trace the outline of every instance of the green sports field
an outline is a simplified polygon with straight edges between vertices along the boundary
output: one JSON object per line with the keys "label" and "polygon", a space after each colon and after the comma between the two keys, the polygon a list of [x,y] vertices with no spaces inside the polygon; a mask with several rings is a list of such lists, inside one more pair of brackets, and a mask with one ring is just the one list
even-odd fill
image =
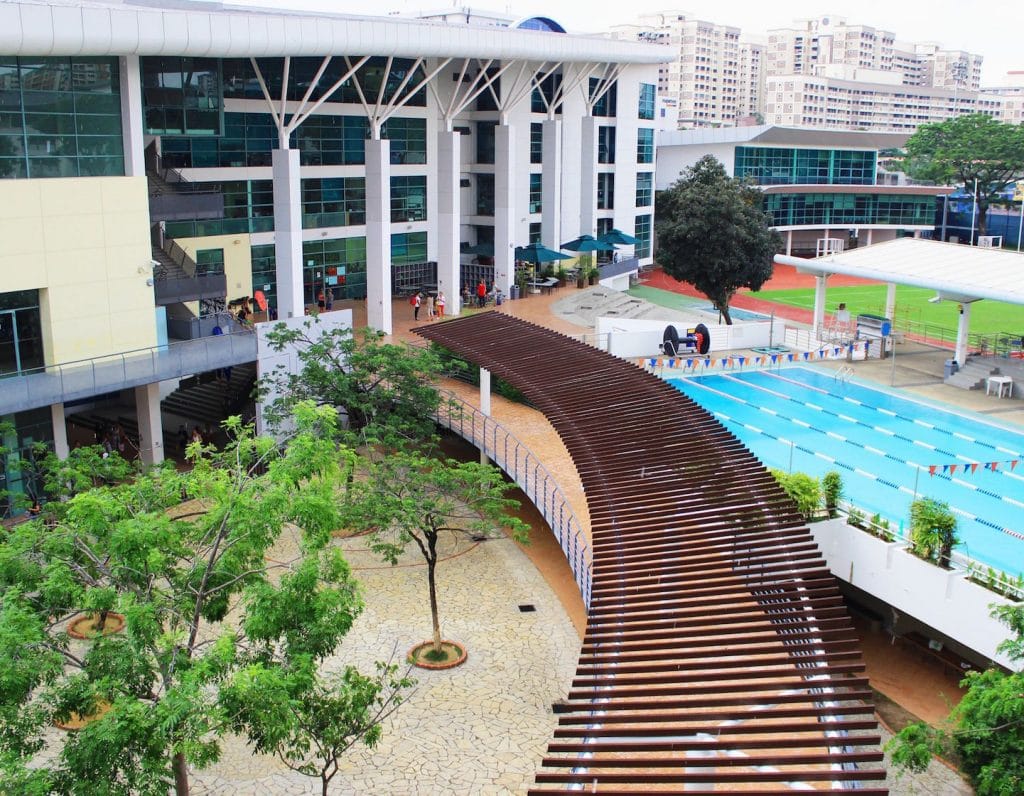
{"label": "green sports field", "polygon": [[[929,299],[935,296],[935,290],[906,286],[896,286],[895,324],[897,328],[914,330],[923,327],[940,327],[955,331],[958,321],[958,304],[947,301],[930,304]],[[970,329],[973,335],[1024,335],[1024,306],[986,300],[974,302],[971,308]],[[860,313],[883,314],[885,307],[886,285],[863,285],[851,287],[829,287],[826,296],[826,311],[833,312],[844,302],[852,317]],[[750,295],[758,298],[813,311],[814,304],[814,288],[764,291]]]}

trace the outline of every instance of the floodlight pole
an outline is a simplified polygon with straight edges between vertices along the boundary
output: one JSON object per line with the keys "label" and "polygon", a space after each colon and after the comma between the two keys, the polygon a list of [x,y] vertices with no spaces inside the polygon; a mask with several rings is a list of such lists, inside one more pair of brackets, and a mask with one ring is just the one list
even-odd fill
{"label": "floodlight pole", "polygon": [[1021,242],[1022,232],[1024,232],[1024,196],[1022,196],[1020,216],[1019,226],[1018,233],[1018,243],[1017,250],[1019,254],[1021,251]]}
{"label": "floodlight pole", "polygon": [[976,177],[974,184],[974,188],[972,212],[972,216],[971,235],[969,245],[975,245],[975,234],[976,220],[978,209],[978,181]]}

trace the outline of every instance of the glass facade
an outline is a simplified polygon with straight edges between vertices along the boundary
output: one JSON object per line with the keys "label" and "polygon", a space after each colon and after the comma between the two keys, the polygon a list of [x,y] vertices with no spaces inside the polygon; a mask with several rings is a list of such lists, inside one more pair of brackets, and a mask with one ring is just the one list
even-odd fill
{"label": "glass facade", "polygon": [[890,196],[870,194],[830,194],[770,194],[765,197],[765,210],[770,214],[772,226],[830,226],[851,227],[876,224],[887,225],[930,225],[934,224],[935,201],[933,196]]}
{"label": "glass facade", "polygon": [[650,207],[653,203],[653,173],[649,172],[637,173],[636,184],[636,194],[635,203],[637,207]]}
{"label": "glass facade", "polygon": [[636,216],[635,220],[634,235],[637,239],[634,249],[635,256],[639,258],[645,258],[651,256],[652,230],[652,214]]}
{"label": "glass facade", "polygon": [[220,61],[215,58],[160,56],[140,58],[144,123],[145,132],[154,135],[216,136],[222,133],[222,99]]}
{"label": "glass facade", "polygon": [[735,177],[751,179],[757,185],[806,184],[852,185],[875,185],[877,152],[871,151],[815,150],[805,149],[748,147],[737,147],[735,153]]}
{"label": "glass facade", "polygon": [[[545,100],[549,103],[553,102],[554,98],[560,87],[562,82],[562,75],[557,73],[549,76],[542,81],[539,86],[533,89],[531,96],[531,112],[536,113],[547,114],[548,110]],[[556,113],[562,112],[560,103],[554,107]]]}
{"label": "glass facade", "polygon": [[653,84],[641,83],[640,87],[638,107],[638,118],[642,120],[653,120],[655,116],[655,106],[656,86]]}
{"label": "glass facade", "polygon": [[365,224],[366,206],[365,178],[331,178],[302,180],[302,228],[314,228],[344,226]]}
{"label": "glass facade", "polygon": [[495,161],[495,129],[498,122],[490,121],[484,121],[476,123],[476,163],[483,164],[493,164]]}
{"label": "glass facade", "polygon": [[215,249],[207,249],[197,250],[195,260],[197,267],[196,272],[197,276],[217,275],[224,273],[224,252],[223,248],[217,248]]}
{"label": "glass facade", "polygon": [[542,174],[538,173],[531,173],[529,187],[529,213],[534,214],[542,213]]}
{"label": "glass facade", "polygon": [[117,59],[108,57],[22,57],[0,56],[0,178],[33,178],[125,175],[121,122],[119,74]]}
{"label": "glass facade", "polygon": [[423,221],[427,219],[427,188],[425,176],[402,176],[390,178],[391,205],[391,222],[414,221]]}
{"label": "glass facade", "polygon": [[31,372],[42,368],[45,363],[40,314],[38,290],[25,290],[4,293],[0,293],[0,377]]}
{"label": "glass facade", "polygon": [[391,235],[391,263],[397,265],[427,262],[427,232],[414,232],[395,234]]}
{"label": "glass facade", "polygon": [[476,182],[476,214],[483,216],[494,216],[495,189],[495,180],[493,174],[476,174],[474,178]]}
{"label": "glass facade", "polygon": [[602,172],[597,174],[597,209],[601,209],[606,210],[614,208],[614,187],[615,175],[611,172]]}
{"label": "glass facade", "polygon": [[[252,181],[229,181],[221,184],[225,207],[223,219],[216,219],[189,221],[167,221],[165,227],[167,236],[171,238],[184,238],[228,234],[272,231],[274,227],[273,208],[273,189],[271,180]],[[304,202],[306,193],[303,187]]]}
{"label": "glass facade", "polygon": [[528,230],[528,243],[540,243],[542,240],[542,222],[530,222]]}
{"label": "glass facade", "polygon": [[637,133],[637,163],[646,164],[654,163],[654,130],[651,128],[638,128]]}
{"label": "glass facade", "polygon": [[[611,85],[594,104],[592,114],[595,117],[615,117],[617,108],[617,83],[613,82]],[[591,77],[589,83],[590,97],[592,101],[597,95],[603,84],[601,80],[597,78]]]}
{"label": "glass facade", "polygon": [[540,123],[531,123],[530,128],[530,162],[533,164],[539,164],[543,162],[543,125]]}
{"label": "glass facade", "polygon": [[37,443],[44,443],[52,450],[53,434],[52,420],[49,406],[23,412],[0,416],[0,421],[11,426],[0,435],[0,444],[9,450],[0,460],[0,518],[7,518],[21,513],[31,502],[42,493],[41,485],[35,482],[31,468],[22,468],[17,465],[22,460],[29,460],[35,455],[33,449]]}
{"label": "glass facade", "polygon": [[[224,135],[216,137],[165,137],[161,142],[164,165],[176,168],[271,166],[272,152],[277,146],[277,132],[269,113],[224,113]],[[291,145],[299,150],[301,166],[330,165],[362,165],[365,161],[365,141],[368,135],[368,125],[365,117],[342,115],[315,115],[306,120],[292,135]],[[390,140],[391,163],[426,164],[426,124],[425,119],[394,117],[383,124],[382,136]]]}
{"label": "glass facade", "polygon": [[602,164],[611,164],[615,163],[615,150],[616,128],[612,126],[598,126],[598,162]]}

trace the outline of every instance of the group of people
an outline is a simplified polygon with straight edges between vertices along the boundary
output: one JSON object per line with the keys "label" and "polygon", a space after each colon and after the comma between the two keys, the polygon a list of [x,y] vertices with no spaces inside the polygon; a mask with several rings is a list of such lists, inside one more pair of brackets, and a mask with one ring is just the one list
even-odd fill
{"label": "group of people", "polygon": [[410,297],[410,303],[413,307],[414,321],[418,321],[421,307],[425,306],[426,310],[426,320],[431,321],[444,316],[446,301],[445,295],[443,291],[438,291],[436,298],[429,292],[425,294],[421,291],[417,291]]}
{"label": "group of people", "polygon": [[194,442],[198,442],[205,445],[214,444],[215,431],[212,425],[208,423],[202,428],[198,423],[189,431],[185,424],[180,424],[177,433],[178,444],[180,449],[184,450],[187,445]]}
{"label": "group of people", "polygon": [[463,303],[464,306],[471,306],[471,302],[474,298],[477,306],[483,308],[492,297],[500,303],[500,291],[496,291],[493,286],[489,287],[482,278],[477,284],[475,288],[471,288],[469,283],[464,284],[462,293]]}

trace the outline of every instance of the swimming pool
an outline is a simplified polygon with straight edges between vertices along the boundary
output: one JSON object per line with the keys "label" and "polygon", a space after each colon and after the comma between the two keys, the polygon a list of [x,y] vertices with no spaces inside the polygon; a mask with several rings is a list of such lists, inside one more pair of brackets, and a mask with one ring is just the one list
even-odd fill
{"label": "swimming pool", "polygon": [[844,497],[868,515],[879,514],[898,529],[908,524],[909,506],[915,495],[946,501],[958,516],[959,552],[1013,576],[1020,574],[1024,560],[1024,435],[974,416],[965,416],[890,392],[837,378],[835,374],[797,366],[776,371],[734,372],[711,376],[666,378],[668,382],[709,410],[769,467],[820,475],[833,468],[842,474]]}

